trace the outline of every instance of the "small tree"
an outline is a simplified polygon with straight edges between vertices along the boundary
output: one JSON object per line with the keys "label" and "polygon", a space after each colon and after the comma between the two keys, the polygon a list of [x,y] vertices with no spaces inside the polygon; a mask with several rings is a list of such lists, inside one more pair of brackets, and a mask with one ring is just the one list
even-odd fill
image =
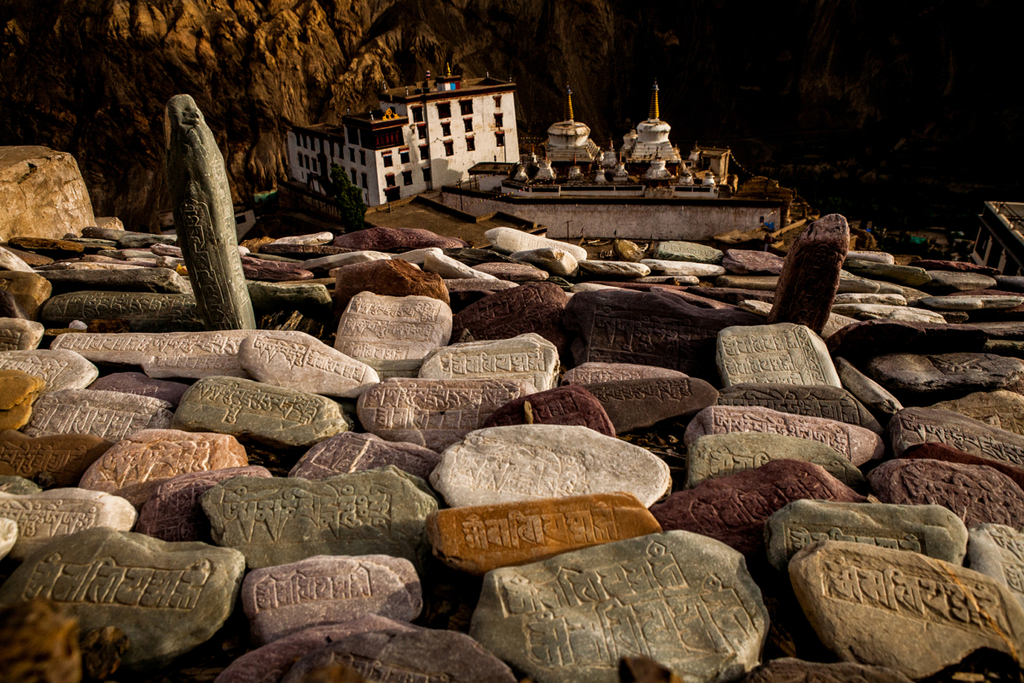
{"label": "small tree", "polygon": [[344,169],[337,165],[331,165],[332,195],[340,210],[341,219],[346,231],[362,230],[364,226],[364,219],[367,208],[363,200],[363,194],[361,190],[351,183]]}

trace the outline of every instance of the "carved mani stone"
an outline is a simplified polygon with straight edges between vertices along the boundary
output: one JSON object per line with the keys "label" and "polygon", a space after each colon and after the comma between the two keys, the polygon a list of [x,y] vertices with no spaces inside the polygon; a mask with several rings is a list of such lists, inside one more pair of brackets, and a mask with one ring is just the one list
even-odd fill
{"label": "carved mani stone", "polygon": [[[491,651],[540,683],[617,683],[620,658],[643,652],[688,681],[719,681],[737,677],[757,664],[769,623],[759,589],[747,571],[742,555],[713,539],[679,530],[620,541],[562,554],[542,562],[493,570],[486,575],[478,604],[471,623],[470,634]],[[629,624],[629,638],[622,638],[620,624]]]}
{"label": "carved mani stone", "polygon": [[419,371],[419,377],[425,379],[492,379],[521,380],[533,384],[539,392],[551,389],[555,384],[558,367],[558,351],[552,343],[535,333],[526,333],[508,339],[459,343],[439,348],[426,357]]}
{"label": "carved mani stone", "polygon": [[176,95],[169,100],[166,109],[166,170],[174,216],[175,229],[195,295],[198,311],[207,329],[254,329],[256,324],[239,255],[233,205],[224,161],[213,134],[194,100],[189,95]]}
{"label": "carved mani stone", "polygon": [[370,367],[325,344],[311,335],[297,331],[270,331],[248,337],[239,345],[238,358],[243,368],[256,379],[267,384],[318,394],[347,397],[354,397],[379,380],[377,373]]}
{"label": "carved mani stone", "polygon": [[739,683],[847,683],[855,681],[859,683],[911,683],[910,679],[899,672],[889,668],[863,665],[848,662],[834,663],[809,662],[793,658],[781,658],[766,662],[747,674]]}
{"label": "carved mani stone", "polygon": [[709,434],[721,434],[739,432],[755,432],[800,437],[820,442],[829,446],[858,466],[873,459],[880,459],[884,453],[884,443],[878,435],[867,429],[835,420],[791,414],[760,407],[715,405],[703,410],[692,419],[684,434],[684,442],[687,446],[699,437]]}
{"label": "carved mani stone", "polygon": [[335,279],[334,298],[336,315],[345,310],[352,298],[360,292],[369,292],[377,295],[391,297],[422,296],[436,299],[447,305],[450,301],[448,292],[441,277],[435,273],[427,273],[414,265],[398,259],[388,259],[345,265],[333,271]]}
{"label": "carved mani stone", "polygon": [[0,370],[19,370],[40,378],[46,382],[46,391],[57,391],[65,389],[83,389],[91,384],[98,376],[99,372],[96,366],[77,353],[61,350],[38,350],[0,352]]}
{"label": "carved mani stone", "polygon": [[456,569],[481,576],[492,569],[540,561],[561,553],[595,545],[661,532],[661,527],[647,509],[631,494],[618,492],[560,498],[446,509],[433,513],[427,518],[426,529],[434,555],[446,564]]}
{"label": "carved mani stone", "polygon": [[883,387],[865,375],[843,357],[835,357],[835,366],[845,389],[854,397],[869,409],[879,420],[881,424],[887,424],[893,415],[904,407],[899,400]]}
{"label": "carved mani stone", "polygon": [[141,429],[163,429],[170,426],[172,414],[169,410],[170,404],[159,399],[116,392],[85,389],[69,389],[60,391],[47,392],[35,403],[31,420],[24,433],[34,437],[67,434],[87,434],[111,441],[118,441]]}
{"label": "carved mani stone", "polygon": [[655,378],[684,378],[686,374],[677,371],[655,366],[620,363],[587,362],[579,365],[565,372],[562,377],[561,384],[586,386],[592,384],[598,384],[625,380]]}
{"label": "carved mani stone", "polygon": [[989,576],[919,554],[855,543],[824,541],[801,550],[789,563],[789,573],[796,597],[823,644],[844,660],[890,667],[917,681],[961,661],[969,652],[985,647],[1007,653],[1019,661],[1024,639],[1024,611],[1007,589]]}
{"label": "carved mani stone", "polygon": [[829,385],[837,388],[842,386],[826,346],[820,337],[806,326],[789,323],[779,323],[772,325],[759,325],[725,328],[718,333],[716,361],[723,385],[727,387],[741,383],[811,385]]}
{"label": "carved mani stone", "polygon": [[95,528],[53,542],[26,560],[0,588],[0,604],[11,604],[36,597],[47,598],[78,619],[82,634],[114,623],[128,635],[130,644],[122,659],[122,667],[130,672],[160,667],[211,638],[230,617],[246,565],[240,552],[199,543],[167,543],[139,534]]}
{"label": "carved mani stone", "polygon": [[440,456],[436,451],[411,443],[386,441],[373,434],[365,433],[343,432],[316,444],[299,458],[287,476],[313,480],[319,480],[342,474],[372,469],[388,465],[392,465],[411,474],[426,479],[440,460]]}
{"label": "carved mani stone", "polygon": [[861,488],[867,483],[859,469],[852,465],[848,459],[827,445],[807,439],[777,434],[751,433],[733,433],[702,436],[688,446],[686,462],[687,470],[686,488],[693,488],[706,480],[728,476],[743,471],[755,469],[773,460],[800,460],[821,466],[830,474],[849,487],[857,489]]}
{"label": "carved mani stone", "polygon": [[718,405],[741,406],[756,406],[792,414],[831,419],[862,427],[879,434],[883,431],[879,423],[863,404],[846,389],[823,385],[761,384],[737,384],[720,390]]}
{"label": "carved mani stone", "polygon": [[160,484],[180,474],[246,466],[248,462],[245,450],[234,437],[226,434],[194,433],[171,429],[146,429],[134,433],[114,445],[85,472],[79,485],[85,489],[101,491],[122,497],[138,508],[146,502]]}
{"label": "carved mani stone", "polygon": [[211,377],[198,380],[182,398],[171,425],[176,430],[218,432],[238,437],[248,437],[271,445],[308,447],[339,432],[348,430],[349,425],[343,415],[339,404],[325,397],[238,378],[222,377]]}
{"label": "carved mani stone", "polygon": [[452,339],[460,339],[464,329],[468,331],[476,341],[504,339],[527,333],[535,333],[551,342],[561,353],[565,350],[567,342],[565,332],[562,327],[562,316],[569,298],[557,285],[547,282],[535,282],[496,292],[466,307],[453,317]]}
{"label": "carved mani stone", "polygon": [[1002,584],[1007,586],[1020,603],[1024,606],[1024,534],[1008,526],[997,524],[981,524],[969,530],[968,558],[971,569],[991,577]]}
{"label": "carved mani stone", "polygon": [[481,429],[470,433],[460,442],[442,452],[440,463],[430,476],[431,485],[442,495],[451,507],[512,502],[621,491],[633,494],[647,507],[669,491],[671,483],[668,467],[663,461],[645,449],[599,433],[585,427],[535,424]]}
{"label": "carved mani stone", "polygon": [[868,363],[867,372],[875,380],[893,392],[926,400],[930,397],[942,398],[952,393],[962,395],[970,392],[1000,389],[1014,383],[1024,377],[1024,362],[1018,359],[991,354],[975,353],[957,353],[926,355],[903,353],[877,356]]}
{"label": "carved mani stone", "polygon": [[170,294],[125,292],[79,291],[52,296],[41,308],[40,318],[48,327],[67,328],[72,321],[118,320],[126,322],[133,332],[196,331],[205,329],[204,324],[198,313],[196,299],[192,294]]}
{"label": "carved mani stone", "polygon": [[0,352],[23,350],[29,350],[37,348],[42,338],[45,327],[38,322],[8,317],[0,317]]}
{"label": "carved mani stone", "polygon": [[885,462],[867,475],[872,489],[879,500],[886,503],[918,505],[923,504],[941,505],[960,517],[969,528],[981,523],[996,523],[1018,528],[1024,525],[1024,491],[1009,477],[987,466],[966,465],[927,459],[902,459]]}
{"label": "carved mani stone", "polygon": [[764,526],[770,515],[792,501],[802,499],[834,500],[839,502],[862,503],[866,499],[833,477],[820,466],[798,460],[774,460],[757,468],[720,478],[707,480],[695,488],[673,493],[665,502],[652,506],[651,511],[664,529],[681,529],[712,537],[747,555],[762,552],[764,547]]}
{"label": "carved mani stone", "polygon": [[948,410],[982,422],[988,425],[1024,436],[1024,396],[1013,391],[998,390],[989,392],[978,392],[970,394],[959,399],[933,404],[930,408]]}
{"label": "carved mani stone", "polygon": [[396,228],[376,226],[371,228],[346,233],[333,239],[332,245],[358,250],[397,251],[402,252],[417,249],[434,247],[439,248],[456,248],[469,246],[464,240],[452,237],[441,236],[429,230],[416,228]]}
{"label": "carved mani stone", "polygon": [[568,385],[514,399],[492,413],[483,424],[483,428],[528,424],[577,425],[592,429],[607,436],[615,436],[615,427],[601,403],[586,389],[580,386]]}
{"label": "carved mani stone", "polygon": [[259,466],[244,466],[186,473],[174,476],[159,483],[153,493],[141,508],[135,531],[166,541],[196,541],[211,542],[210,525],[200,506],[200,496],[218,483],[238,476],[265,478],[273,476],[268,470]]}
{"label": "carved mani stone", "polygon": [[692,415],[715,403],[718,398],[718,391],[706,381],[695,378],[659,378],[628,380],[588,385],[587,389],[601,404],[611,420],[617,433],[654,425],[662,420]]}
{"label": "carved mani stone", "polygon": [[321,554],[334,555],[385,554],[408,559],[419,568],[428,553],[424,530],[426,516],[437,509],[437,502],[423,481],[392,466],[387,466],[376,470],[346,474],[319,481],[290,478],[259,479],[239,477],[218,484],[202,495],[201,505],[211,524],[212,536],[218,545],[236,548],[243,552],[250,568],[280,565]]}
{"label": "carved mani stone", "polygon": [[815,500],[799,500],[788,504],[770,517],[765,532],[768,560],[776,569],[784,570],[792,556],[801,549],[819,541],[831,540],[860,543],[897,550],[916,552],[960,566],[967,551],[968,532],[960,518],[945,508],[937,505],[893,505],[873,503],[846,503]]}
{"label": "carved mani stone", "polygon": [[153,379],[142,373],[134,372],[120,372],[104,376],[93,382],[88,388],[95,390],[115,391],[151,397],[166,401],[176,408],[182,396],[188,390],[189,385],[178,382]]}
{"label": "carved mani stone", "polygon": [[374,615],[407,622],[418,616],[422,608],[420,580],[413,566],[408,560],[384,555],[367,555],[343,557],[321,555],[284,565],[253,570],[242,583],[241,595],[242,607],[249,621],[254,643],[262,645],[310,627],[329,625]]}
{"label": "carved mani stone", "polygon": [[787,255],[779,278],[772,309],[768,318],[769,324],[787,322],[805,325],[820,334],[829,316],[832,304],[839,287],[840,273],[849,245],[849,227],[845,218],[838,214],[830,214],[813,223],[796,238]]}
{"label": "carved mani stone", "polygon": [[833,357],[840,356],[857,361],[861,358],[875,356],[880,348],[890,353],[904,352],[926,354],[957,352],[977,352],[983,349],[988,338],[987,332],[982,329],[965,325],[955,325],[884,320],[870,320],[847,325],[829,337],[826,343]]}
{"label": "carved mani stone", "polygon": [[460,440],[469,432],[482,426],[491,413],[512,400],[536,393],[531,383],[509,380],[456,380],[390,379],[372,387],[361,395],[357,402],[358,417],[364,429],[387,440],[409,442],[439,451]]}

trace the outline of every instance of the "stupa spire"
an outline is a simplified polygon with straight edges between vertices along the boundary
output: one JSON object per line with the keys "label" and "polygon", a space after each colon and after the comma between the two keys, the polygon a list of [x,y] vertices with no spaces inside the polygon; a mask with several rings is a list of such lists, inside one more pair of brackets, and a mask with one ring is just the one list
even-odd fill
{"label": "stupa spire", "polygon": [[655,79],[652,89],[649,119],[654,120],[660,119],[660,115],[659,98],[658,94],[659,88]]}
{"label": "stupa spire", "polygon": [[564,114],[564,120],[569,121],[574,120],[574,116],[572,100],[572,91],[567,82],[566,89],[566,96]]}

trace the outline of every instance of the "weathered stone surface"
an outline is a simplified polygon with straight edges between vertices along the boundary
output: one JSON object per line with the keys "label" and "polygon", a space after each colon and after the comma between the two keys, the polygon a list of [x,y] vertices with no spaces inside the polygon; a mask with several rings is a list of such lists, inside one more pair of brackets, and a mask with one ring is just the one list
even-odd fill
{"label": "weathered stone surface", "polygon": [[827,345],[833,357],[840,356],[856,361],[866,356],[875,356],[881,348],[890,353],[907,352],[921,354],[938,354],[950,352],[973,352],[982,350],[988,337],[986,331],[977,327],[941,324],[914,323],[898,321],[874,320],[860,322],[846,327],[829,337]]}
{"label": "weathered stone surface", "polygon": [[698,263],[721,264],[723,260],[723,252],[710,246],[691,242],[679,241],[664,241],[657,244],[654,253],[654,259],[685,261]]}
{"label": "weathered stone surface", "polygon": [[[829,316],[821,333],[821,338],[826,339],[843,327],[850,324],[857,323],[856,319],[832,313]],[[738,307],[742,310],[754,313],[765,318],[769,315],[772,306],[770,298],[768,301],[749,299],[745,299],[738,302]]]}
{"label": "weathered stone surface", "polygon": [[789,323],[779,323],[771,325],[759,325],[730,327],[719,330],[716,348],[716,363],[724,386],[746,383],[759,383],[842,386],[827,349],[821,338],[806,326]]}
{"label": "weathered stone surface", "polygon": [[717,400],[718,405],[745,406],[759,406],[782,412],[831,419],[859,426],[880,434],[883,428],[863,404],[846,389],[822,385],[762,384],[739,384],[722,389]]}
{"label": "weathered stone surface", "polygon": [[77,270],[52,270],[40,271],[51,284],[55,294],[84,289],[100,291],[125,291],[182,294],[192,294],[192,289],[188,281],[176,272],[166,268],[128,268],[112,270],[100,269]]}
{"label": "weathered stone surface", "polygon": [[174,476],[159,483],[140,511],[135,531],[166,541],[200,541],[211,543],[210,524],[200,506],[200,498],[203,493],[222,481],[241,476],[267,478],[272,476],[268,469],[257,466],[244,466],[191,472]]}
{"label": "weathered stone surface", "polygon": [[472,266],[476,270],[488,274],[500,280],[515,282],[543,281],[549,277],[547,272],[530,264],[522,263],[487,262]]}
{"label": "weathered stone surface", "polygon": [[20,370],[45,381],[47,391],[57,391],[65,389],[83,389],[91,384],[98,376],[98,369],[90,362],[77,353],[63,350],[48,350],[36,349],[23,351],[9,351],[0,353],[0,370]]}
{"label": "weathered stone surface", "polygon": [[333,476],[391,465],[422,478],[427,479],[440,460],[440,454],[425,447],[410,443],[386,441],[373,434],[363,433],[343,432],[317,444],[301,456],[287,476],[314,480],[325,479]]}
{"label": "weathered stone surface", "polygon": [[54,485],[61,487],[75,486],[88,467],[111,446],[111,442],[92,436],[78,434],[33,438],[12,430],[0,431],[0,475],[13,475],[21,477],[36,477],[41,475],[53,481]]}
{"label": "weathered stone surface", "polygon": [[601,404],[619,433],[653,425],[662,420],[694,414],[715,403],[718,398],[718,391],[708,383],[701,379],[686,377],[682,378],[656,378],[625,380],[587,385],[587,389]]}
{"label": "weathered stone surface", "polygon": [[118,320],[125,321],[134,332],[183,331],[204,330],[204,324],[197,313],[195,296],[187,294],[164,294],[125,292],[79,291],[50,297],[40,310],[40,318],[48,327],[65,328],[73,321]]}
{"label": "weathered stone surface", "polygon": [[0,492],[7,493],[14,495],[24,495],[37,493],[42,490],[40,486],[26,478],[18,476],[6,475],[0,475]]}
{"label": "weathered stone surface", "polygon": [[946,320],[941,314],[919,308],[913,308],[903,305],[889,305],[854,303],[848,304],[836,304],[831,308],[835,313],[859,320],[886,320],[930,324],[946,324]]}
{"label": "weathered stone surface", "polygon": [[0,517],[0,560],[6,557],[18,538],[18,526],[16,520],[5,517]]}
{"label": "weathered stone surface", "polygon": [[464,440],[448,448],[442,453],[440,463],[430,476],[431,486],[443,495],[450,507],[512,502],[597,493],[627,492],[636,496],[646,508],[669,491],[671,483],[667,464],[647,450],[601,434],[586,427],[534,424],[486,428],[469,433]]}
{"label": "weathered stone surface", "polygon": [[911,683],[909,679],[901,673],[890,668],[863,665],[848,662],[834,663],[810,662],[788,657],[768,661],[747,674],[739,683],[843,683],[856,681],[858,683]]}
{"label": "weathered stone surface", "polygon": [[158,486],[173,477],[188,473],[248,466],[248,460],[244,449],[234,437],[225,434],[193,433],[170,429],[146,429],[134,433],[115,444],[86,471],[78,485],[85,489],[100,491],[123,497],[139,509],[153,493]]}
{"label": "weathered stone surface", "polygon": [[536,393],[510,401],[492,413],[483,424],[482,428],[528,424],[574,425],[586,427],[608,436],[615,436],[615,427],[602,405],[588,390],[578,386],[563,386],[550,390]]}
{"label": "weathered stone surface", "polygon": [[998,390],[989,392],[976,392],[958,399],[933,404],[930,408],[952,411],[964,416],[983,422],[988,425],[1024,436],[1024,395],[1011,391]]}
{"label": "weathered stone surface", "polygon": [[430,253],[425,256],[423,267],[423,271],[436,273],[443,278],[452,279],[471,278],[475,279],[492,280],[497,278],[490,274],[473,268],[442,253]]}
{"label": "weathered stone surface", "polygon": [[82,228],[94,224],[95,219],[88,191],[75,159],[71,154],[40,146],[0,146],[0,204],[6,208],[0,220],[0,239],[6,241],[23,235],[56,239],[68,233],[79,234]]}
{"label": "weathered stone surface", "polygon": [[427,229],[382,227],[378,226],[340,235],[334,238],[332,245],[359,250],[402,251],[433,247],[440,248],[456,248],[470,246],[464,241],[457,238],[441,236]]}
{"label": "weathered stone surface", "polygon": [[852,250],[847,252],[846,258],[850,260],[864,261],[868,261],[891,265],[895,264],[895,259],[893,255],[886,252],[878,251],[854,251]]}
{"label": "weathered stone surface", "polygon": [[1020,603],[1024,604],[1024,534],[1008,526],[997,524],[983,524],[972,528],[969,532],[968,558],[971,569],[986,575],[1007,587]]}
{"label": "weathered stone surface", "polygon": [[813,223],[796,238],[787,255],[779,279],[772,310],[767,320],[770,324],[785,322],[806,325],[817,333],[821,333],[830,311],[834,297],[839,290],[840,272],[848,249],[849,229],[846,219],[838,214],[830,214]]}
{"label": "weathered stone surface", "polygon": [[376,371],[364,363],[360,362],[329,346],[309,334],[297,331],[268,331],[247,337],[239,344],[238,359],[243,369],[259,381],[271,385],[318,394],[347,397],[355,397],[371,385],[379,381]]}
{"label": "weathered stone surface", "polygon": [[797,598],[823,644],[844,660],[891,667],[914,679],[921,679],[959,661],[972,651],[984,646],[1019,657],[1024,637],[1024,611],[1006,588],[987,576],[924,555],[854,543],[827,541],[806,547],[789,562],[789,574]]}
{"label": "weathered stone surface", "polygon": [[684,373],[656,366],[620,363],[588,362],[576,366],[563,374],[561,382],[564,385],[578,385],[582,386],[627,380],[651,378],[683,378],[688,376]]}
{"label": "weathered stone surface", "polygon": [[835,306],[841,304],[875,304],[889,306],[907,306],[907,300],[902,294],[888,293],[844,293],[836,295],[833,306],[833,310],[835,310]]}
{"label": "weathered stone surface", "polygon": [[37,318],[40,307],[51,295],[51,286],[48,280],[40,275],[33,272],[11,271],[0,271],[0,289],[9,293],[13,296],[18,305],[25,313],[28,318]]}
{"label": "weathered stone surface", "polygon": [[783,459],[770,461],[759,467],[723,477],[706,480],[696,487],[673,493],[663,502],[650,507],[652,513],[665,530],[680,529],[709,536],[747,555],[764,552],[764,525],[772,514],[794,500],[817,499],[862,504],[866,499],[833,477],[820,466],[805,461]]}
{"label": "weathered stone surface", "polygon": [[504,339],[527,333],[536,333],[553,343],[561,353],[568,342],[561,324],[562,315],[569,298],[557,285],[547,282],[527,283],[515,288],[497,292],[465,308],[453,317],[452,338],[458,340],[467,329],[475,340],[487,340]]}
{"label": "weathered stone surface", "polygon": [[324,231],[322,232],[287,236],[274,239],[274,243],[279,244],[314,245],[326,244],[335,239],[334,233]]}
{"label": "weathered stone surface", "polygon": [[201,505],[210,522],[213,539],[220,546],[236,548],[244,553],[249,567],[256,568],[279,565],[319,555],[343,554],[348,555],[383,554],[406,558],[419,567],[428,552],[424,526],[426,516],[437,509],[437,502],[422,480],[392,466],[387,466],[376,470],[346,474],[319,481],[291,478],[260,479],[239,477],[217,484],[201,496]]}
{"label": "weathered stone surface", "polygon": [[160,666],[211,638],[231,614],[245,568],[245,561],[239,552],[196,543],[169,544],[143,535],[96,527],[54,542],[25,561],[0,588],[0,604],[11,604],[39,596],[57,602],[68,613],[78,619],[82,632],[116,623],[129,636],[130,646],[123,658],[123,666],[132,672]]}
{"label": "weathered stone surface", "polygon": [[715,377],[713,358],[718,330],[735,325],[757,325],[762,321],[758,316],[736,310],[719,310],[699,308],[666,291],[639,292],[623,290],[590,292],[575,294],[566,307],[563,322],[567,330],[578,335],[571,347],[577,364],[589,362],[617,362],[659,366],[704,378]]}
{"label": "weathered stone surface", "polygon": [[315,556],[289,564],[253,570],[246,576],[241,589],[242,607],[249,620],[253,641],[259,646],[308,628],[345,622],[368,616],[378,616],[406,622],[418,616],[423,606],[420,582],[414,567],[408,560],[384,555],[363,555],[348,557]]}
{"label": "weathered stone surface", "polygon": [[881,263],[876,261],[867,261],[848,258],[843,265],[844,269],[857,275],[871,279],[887,281],[913,287],[920,287],[930,282],[931,276],[921,267]]}
{"label": "weathered stone surface", "polygon": [[141,429],[162,429],[170,426],[172,415],[167,402],[154,398],[126,394],[119,392],[69,389],[47,392],[34,404],[32,417],[28,426],[23,430],[25,434],[36,437],[65,434],[87,434],[111,441],[117,441]]}
{"label": "weathered stone surface", "polygon": [[499,567],[520,565],[543,560],[565,552],[600,544],[661,532],[661,527],[647,509],[631,494],[619,492],[446,509],[431,514],[427,519],[426,530],[435,556],[450,567],[480,576]]}
{"label": "weathered stone surface", "polygon": [[586,260],[588,256],[586,249],[582,247],[559,241],[536,236],[516,229],[504,227],[490,229],[483,234],[497,252],[510,254],[515,252],[538,249],[550,249],[561,250],[569,253],[578,261]]}
{"label": "weathered stone surface", "polygon": [[900,457],[908,449],[919,444],[940,444],[949,446],[990,461],[1014,467],[1024,477],[1024,436],[995,427],[964,415],[940,408],[913,408],[900,410],[889,423],[890,444],[896,457]]}
{"label": "weathered stone surface", "polygon": [[651,274],[651,268],[643,263],[636,263],[620,261],[602,261],[586,260],[578,264],[582,272],[593,276],[614,278],[618,277],[629,278],[643,277]]}
{"label": "weathered stone surface", "polygon": [[454,380],[390,379],[372,387],[361,395],[357,402],[358,417],[364,429],[389,441],[411,442],[438,451],[460,440],[469,432],[482,426],[491,413],[512,400],[535,393],[535,387],[527,382],[508,380]]}
{"label": "weathered stone surface", "polygon": [[746,275],[763,274],[778,275],[783,271],[784,259],[770,252],[750,250],[727,249],[721,264],[728,272],[739,275]]}
{"label": "weathered stone surface", "polygon": [[18,526],[18,538],[10,552],[11,558],[21,561],[58,538],[74,534],[89,529],[101,527],[127,532],[134,526],[137,516],[136,510],[129,502],[118,496],[75,488],[59,488],[25,495],[0,493],[0,517],[14,520]]}
{"label": "weathered stone surface", "polygon": [[858,469],[851,464],[849,460],[829,446],[807,439],[777,434],[749,433],[733,433],[703,436],[690,444],[687,451],[687,473],[686,488],[694,488],[706,480],[723,477],[757,468],[773,460],[799,460],[819,465],[831,475],[849,487],[859,489],[865,487],[866,481]]}
{"label": "weathered stone surface", "polygon": [[132,372],[121,372],[104,376],[94,381],[88,388],[93,390],[116,391],[124,393],[153,397],[168,402],[173,407],[177,406],[182,396],[190,386],[184,383],[154,379],[142,373]]}
{"label": "weathered stone surface", "polygon": [[0,317],[0,352],[32,350],[37,348],[42,338],[44,329],[43,325],[38,322],[9,317]]}
{"label": "weathered stone surface", "polygon": [[765,530],[768,561],[779,570],[784,570],[794,554],[813,543],[826,540],[850,542],[919,553],[960,566],[967,551],[968,531],[958,516],[938,505],[891,505],[875,503],[846,503],[803,499],[790,503],[770,517]]}
{"label": "weathered stone surface", "polygon": [[1010,357],[981,353],[957,353],[922,355],[910,353],[894,353],[874,357],[867,365],[867,372],[871,377],[891,391],[925,400],[929,397],[943,398],[953,394],[961,395],[972,392],[1000,389],[1024,378],[1024,361]]}
{"label": "weathered stone surface", "polygon": [[13,250],[9,249],[4,246],[0,246],[0,269],[9,271],[24,272],[30,273],[34,271],[33,267],[26,262],[23,258]]}
{"label": "weathered stone surface", "polygon": [[248,285],[251,301],[256,315],[262,315],[286,309],[297,310],[305,316],[319,318],[329,318],[333,309],[333,299],[325,284],[298,282],[274,283],[249,281]]}
{"label": "weathered stone surface", "polygon": [[44,599],[37,598],[6,607],[0,607],[0,641],[5,644],[0,650],[0,669],[7,680],[29,683],[79,683],[82,679],[82,655],[79,645],[79,628],[77,620],[62,613],[57,606]]}
{"label": "weathered stone surface", "polygon": [[[538,682],[617,683],[620,657],[644,652],[688,681],[731,680],[756,665],[769,623],[759,589],[749,575],[741,555],[717,541],[686,532],[670,531],[562,554],[545,561],[524,566],[497,569],[487,574],[469,631],[482,645]],[[627,605],[647,605],[663,627],[655,630],[642,627],[647,621]],[[621,637],[615,622],[605,622],[601,615],[620,614],[631,624],[628,639]],[[589,625],[570,632],[570,624]]]}
{"label": "weathered stone surface", "polygon": [[1024,297],[1020,296],[992,295],[960,296],[947,295],[935,297],[923,297],[918,303],[929,308],[940,311],[1005,310],[1019,306],[1024,302]]}
{"label": "weathered stone surface", "polygon": [[640,263],[649,267],[654,274],[706,277],[715,277],[726,274],[726,268],[715,264],[653,259],[643,259]]}
{"label": "weathered stone surface", "polygon": [[340,268],[345,266],[368,263],[376,261],[389,261],[392,257],[388,254],[375,251],[356,251],[344,253],[334,253],[317,258],[307,260],[302,263],[305,268],[310,270],[321,271],[328,270],[333,276],[335,268]]}
{"label": "weathered stone surface", "polygon": [[257,258],[245,256],[241,257],[241,261],[244,277],[248,280],[257,281],[280,282],[310,280],[314,278],[313,272],[304,268],[299,264],[270,260],[273,255],[264,255],[262,258]]}
{"label": "weathered stone surface", "polygon": [[438,349],[425,358],[419,372],[419,378],[451,380],[489,379],[517,380],[531,383],[537,390],[542,391],[552,388],[555,384],[558,367],[558,351],[553,343],[534,333],[526,333],[504,340],[481,341],[452,344]]}
{"label": "weathered stone surface", "polygon": [[223,157],[214,137],[195,101],[188,95],[176,95],[169,100],[166,107],[166,171],[176,234],[196,297],[197,310],[207,330],[224,329],[254,329],[256,324],[238,251],[233,204]]}
{"label": "weathered stone surface", "polygon": [[892,416],[904,407],[899,400],[883,387],[862,373],[844,358],[840,357],[834,357],[835,366],[845,389],[847,390],[878,417],[880,424],[886,425]]}
{"label": "weathered stone surface", "polygon": [[284,446],[310,446],[350,427],[338,403],[322,396],[247,380],[227,377],[211,377],[198,380],[182,398],[173,419],[172,428],[188,431],[218,432],[238,437],[248,437],[268,444]]}
{"label": "weathered stone surface", "polygon": [[792,436],[814,440],[826,444],[848,459],[852,464],[858,466],[873,459],[880,459],[884,453],[884,444],[879,436],[867,429],[835,420],[797,415],[759,407],[737,406],[712,406],[700,412],[689,424],[684,434],[684,442],[687,446],[700,437],[709,434],[721,434],[739,432],[754,432]]}
{"label": "weathered stone surface", "polygon": [[1011,478],[988,466],[968,465],[925,459],[898,459],[885,462],[868,475],[872,490],[880,501],[887,503],[916,505],[921,504],[932,504],[944,506],[962,519],[968,528],[983,523],[1003,524],[1017,528],[1024,526],[1024,492]]}
{"label": "weathered stone surface", "polygon": [[19,370],[0,370],[0,429],[19,429],[27,424],[30,416],[32,403],[36,400],[46,385],[45,381],[39,377]]}
{"label": "weathered stone surface", "polygon": [[979,273],[957,272],[938,270],[926,271],[930,278],[927,282],[919,285],[908,283],[912,286],[920,286],[924,291],[935,294],[948,294],[957,292],[984,289],[994,289],[997,284],[993,278]]}
{"label": "weathered stone surface", "polygon": [[426,273],[414,265],[401,260],[394,260],[382,260],[343,266],[333,273],[336,281],[334,295],[336,312],[344,311],[352,297],[360,292],[365,291],[384,296],[400,297],[413,295],[430,297],[449,304],[448,291],[441,277],[434,273]]}

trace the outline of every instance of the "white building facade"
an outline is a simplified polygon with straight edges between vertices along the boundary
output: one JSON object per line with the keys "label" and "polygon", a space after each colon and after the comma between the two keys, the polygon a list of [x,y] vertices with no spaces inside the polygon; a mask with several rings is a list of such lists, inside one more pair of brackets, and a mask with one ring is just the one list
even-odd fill
{"label": "white building facade", "polygon": [[495,78],[465,79],[449,76],[432,80],[429,76],[426,81],[382,92],[379,113],[343,116],[341,126],[318,125],[292,128],[287,137],[287,158],[290,178],[318,194],[328,195],[331,165],[340,166],[353,184],[363,190],[366,205],[374,206],[468,179],[468,170],[477,163],[519,161],[519,152],[515,113],[515,85]]}

